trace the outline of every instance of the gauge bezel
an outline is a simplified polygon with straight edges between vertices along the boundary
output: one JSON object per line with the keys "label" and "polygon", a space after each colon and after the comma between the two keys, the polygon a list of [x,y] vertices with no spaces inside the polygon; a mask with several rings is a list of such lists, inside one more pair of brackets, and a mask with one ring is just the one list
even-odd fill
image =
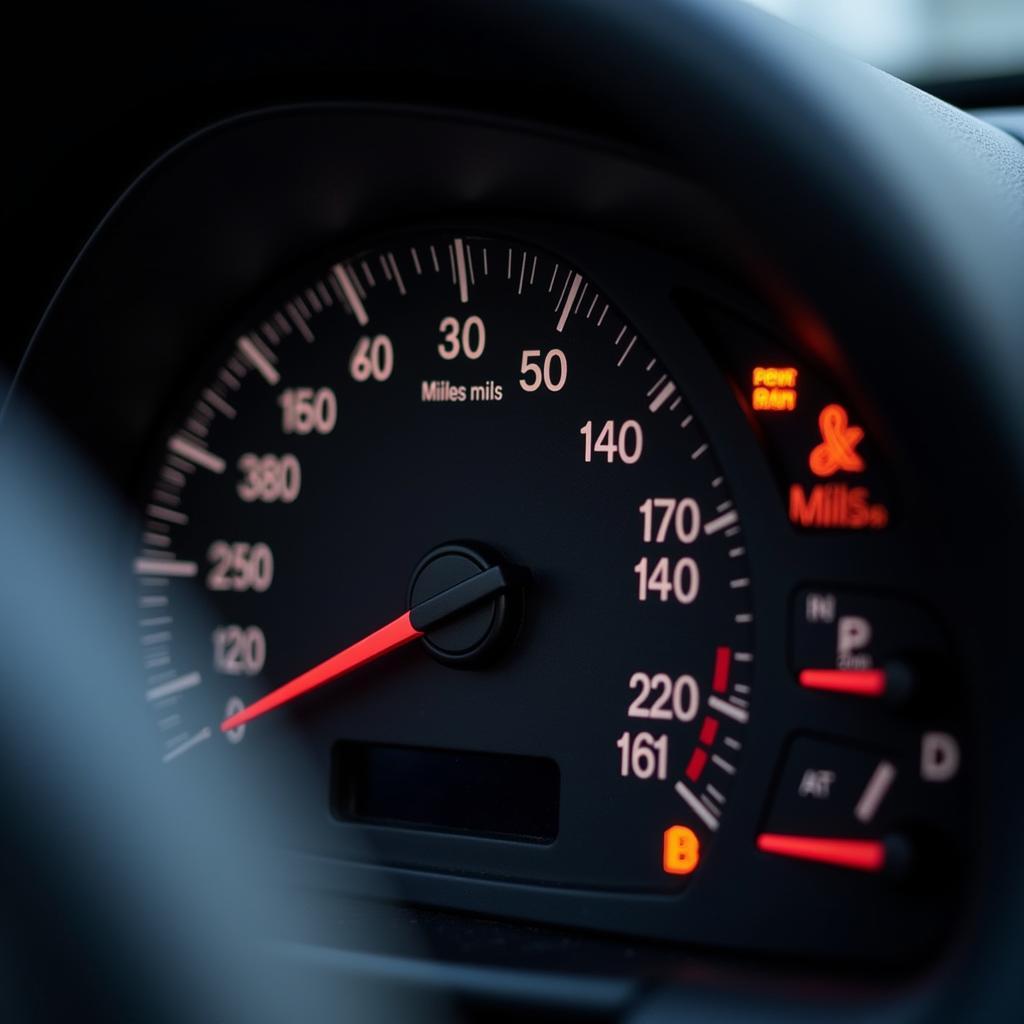
{"label": "gauge bezel", "polygon": [[[597,267],[612,294],[631,296],[628,311],[677,378],[684,380],[704,363],[708,393],[691,395],[710,434],[734,452],[728,472],[739,503],[754,508],[773,490],[766,467],[724,383],[701,346],[669,344],[665,338],[691,336],[671,297],[671,288],[689,273],[687,250],[705,261],[695,279],[706,279],[709,251],[718,254],[720,278],[762,287],[751,270],[764,247],[744,234],[707,190],[605,146],[522,126],[402,111],[325,107],[255,114],[212,129],[170,154],[114,211],[55,306],[23,374],[22,385],[77,431],[84,448],[99,455],[106,475],[127,494],[142,453],[162,429],[153,412],[167,410],[193,373],[196,360],[254,293],[329,240],[365,237],[424,222],[484,228],[515,222],[519,234]],[[350,878],[386,872],[413,902],[689,942],[832,959],[865,956],[864,935],[873,935],[869,960],[913,964],[933,953],[954,908],[887,893],[888,927],[878,933],[876,913],[862,879],[832,876],[823,900],[820,878],[757,857],[751,842],[778,752],[795,726],[834,732],[835,714],[779,679],[759,679],[761,689],[779,700],[757,725],[736,802],[718,848],[700,883],[678,898],[630,899],[378,868],[359,868]],[[773,497],[747,526],[756,589],[757,663],[785,666],[789,595],[828,564],[834,581],[845,586],[885,585],[930,594],[942,618],[955,620],[958,603],[920,538],[904,525],[882,537],[836,536],[794,537]],[[772,935],[751,940],[748,907],[734,896],[737,877],[758,894],[759,912],[775,922]],[[925,493],[920,469],[894,441],[890,455],[911,493]],[[304,877],[330,889],[330,865],[302,862]],[[155,237],[166,241],[143,266],[132,266],[131,254]],[[875,424],[884,422],[851,371],[848,383]],[[841,913],[850,927],[822,936],[819,921]],[[65,373],[56,386],[33,368],[60,361]],[[128,378],[140,384],[132,395],[118,394],[116,381]],[[254,149],[268,154],[256,171],[250,158]],[[616,239],[603,251],[597,239]],[[302,176],[316,167],[315,183]]]}

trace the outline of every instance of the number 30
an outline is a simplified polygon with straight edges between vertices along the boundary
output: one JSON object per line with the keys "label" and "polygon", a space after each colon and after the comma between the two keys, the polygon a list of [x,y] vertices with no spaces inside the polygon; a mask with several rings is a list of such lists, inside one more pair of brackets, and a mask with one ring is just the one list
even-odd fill
{"label": "number 30", "polygon": [[470,360],[478,360],[484,351],[486,343],[486,333],[483,321],[479,316],[473,315],[468,317],[461,323],[456,317],[448,316],[442,319],[439,326],[439,331],[444,334],[444,341],[438,345],[438,353],[445,360],[453,360],[463,353]]}

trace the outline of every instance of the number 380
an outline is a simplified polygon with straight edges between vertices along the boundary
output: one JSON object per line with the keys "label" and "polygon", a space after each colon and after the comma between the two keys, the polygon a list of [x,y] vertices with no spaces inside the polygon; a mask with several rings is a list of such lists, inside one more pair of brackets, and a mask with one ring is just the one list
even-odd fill
{"label": "number 380", "polygon": [[259,455],[250,452],[241,456],[238,462],[238,468],[243,478],[237,483],[237,493],[243,502],[251,503],[259,501],[265,503],[279,502],[289,504],[295,501],[301,489],[301,470],[299,461],[294,454],[275,455],[271,454]]}

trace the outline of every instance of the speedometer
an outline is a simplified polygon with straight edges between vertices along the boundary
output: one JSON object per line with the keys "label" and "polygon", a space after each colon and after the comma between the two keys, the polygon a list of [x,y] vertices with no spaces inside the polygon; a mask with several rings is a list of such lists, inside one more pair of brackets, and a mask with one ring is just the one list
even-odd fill
{"label": "speedometer", "polygon": [[[146,699],[154,709],[165,761],[266,758],[282,734],[300,743],[323,772],[323,787],[295,797],[311,823],[306,843],[329,854],[353,828],[377,838],[394,864],[623,891],[676,887],[697,871],[726,815],[752,709],[751,585],[739,513],[715,451],[677,381],[597,279],[553,252],[500,237],[422,231],[322,260],[251,304],[166,431],[148,484],[140,546],[135,559]],[[213,614],[202,649],[183,640],[197,589]]]}

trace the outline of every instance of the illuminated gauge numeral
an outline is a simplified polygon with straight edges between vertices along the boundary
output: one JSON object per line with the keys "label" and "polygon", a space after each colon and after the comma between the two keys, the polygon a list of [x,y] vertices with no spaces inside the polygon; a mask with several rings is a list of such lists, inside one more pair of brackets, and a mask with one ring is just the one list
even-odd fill
{"label": "illuminated gauge numeral", "polygon": [[627,731],[622,733],[616,744],[620,754],[620,776],[625,777],[634,777],[641,780],[657,779],[662,780],[667,779],[667,770],[669,746],[669,737],[663,734],[656,737],[651,733],[645,731],[633,734]]}
{"label": "illuminated gauge numeral", "polygon": [[388,380],[392,374],[395,361],[393,344],[389,336],[381,334],[373,337],[364,336],[359,339],[349,361],[349,373],[353,380],[360,383],[372,380],[380,382]]}
{"label": "illuminated gauge numeral", "polygon": [[701,514],[699,506],[693,498],[680,498],[659,497],[649,498],[640,505],[639,510],[641,515],[643,540],[646,543],[664,543],[671,533],[680,543],[687,544],[693,543],[699,537],[701,526]]}
{"label": "illuminated gauge numeral", "polygon": [[640,424],[634,420],[627,420],[617,426],[614,420],[606,420],[595,436],[593,421],[589,420],[580,430],[585,442],[584,457],[585,462],[590,463],[596,455],[604,454],[607,463],[613,463],[617,459],[626,464],[634,464],[640,459],[643,449],[643,433]]}
{"label": "illuminated gauge numeral", "polygon": [[244,592],[250,590],[261,593],[270,589],[274,573],[274,559],[270,547],[264,543],[229,542],[224,540],[215,540],[208,548],[207,556],[212,565],[206,577],[206,587],[212,591],[227,591]]}
{"label": "illuminated gauge numeral", "polygon": [[289,504],[295,501],[301,490],[301,470],[298,458],[292,454],[276,455],[269,454],[261,456],[251,452],[242,455],[238,461],[238,468],[243,475],[237,486],[237,492],[242,501],[249,503],[257,502],[270,503],[278,502]]}
{"label": "illuminated gauge numeral", "polygon": [[[237,696],[231,696],[226,704],[224,711],[224,718],[227,719],[241,712],[245,708],[245,704],[243,700]],[[234,729],[227,730],[224,735],[229,743],[236,745],[241,742],[244,737],[247,725],[243,724]]]}
{"label": "illuminated gauge numeral", "polygon": [[482,356],[486,345],[486,330],[482,319],[478,316],[473,315],[460,322],[458,318],[451,316],[444,317],[439,324],[439,331],[444,335],[444,339],[438,346],[438,352],[441,358],[450,361],[462,355],[471,360],[477,360]]}
{"label": "illuminated gauge numeral", "polygon": [[287,435],[331,434],[337,422],[337,399],[332,389],[325,387],[315,389],[311,387],[286,388],[278,397],[278,404],[282,410],[282,432]]}
{"label": "illuminated gauge numeral", "polygon": [[558,392],[564,387],[567,379],[567,360],[563,350],[555,348],[548,351],[541,361],[542,350],[523,350],[520,370],[523,375],[519,380],[520,387],[529,394],[543,388],[552,392]]}
{"label": "illuminated gauge numeral", "polygon": [[667,673],[657,673],[652,676],[638,671],[629,678],[629,689],[640,691],[629,705],[628,717],[666,721],[677,720],[681,722],[691,722],[699,712],[700,694],[698,685],[694,677],[684,674],[674,680]]}
{"label": "illuminated gauge numeral", "polygon": [[688,605],[695,601],[699,593],[700,581],[699,567],[695,559],[688,557],[680,558],[673,563],[667,556],[652,560],[644,556],[634,567],[634,572],[638,578],[638,598],[642,603],[650,600],[653,593],[662,603],[673,599],[681,604]]}
{"label": "illuminated gauge numeral", "polygon": [[213,664],[216,671],[231,676],[250,676],[258,674],[265,664],[267,646],[263,631],[257,626],[226,625],[215,629],[212,634],[213,656]]}

